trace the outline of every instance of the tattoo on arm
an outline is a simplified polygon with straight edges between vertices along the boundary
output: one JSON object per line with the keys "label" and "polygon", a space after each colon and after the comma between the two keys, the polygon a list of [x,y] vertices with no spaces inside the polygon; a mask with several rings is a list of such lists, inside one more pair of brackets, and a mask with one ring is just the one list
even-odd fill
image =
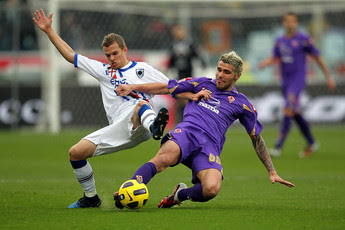
{"label": "tattoo on arm", "polygon": [[251,135],[252,143],[255,150],[259,158],[262,162],[268,171],[268,172],[273,171],[275,171],[273,164],[271,159],[267,148],[265,142],[261,136],[260,134],[258,135]]}

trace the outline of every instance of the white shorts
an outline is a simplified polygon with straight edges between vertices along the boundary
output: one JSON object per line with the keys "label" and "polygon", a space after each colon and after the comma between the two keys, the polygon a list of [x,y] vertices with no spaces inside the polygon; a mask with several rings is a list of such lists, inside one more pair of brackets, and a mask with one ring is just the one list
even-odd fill
{"label": "white shorts", "polygon": [[121,114],[114,123],[110,125],[100,129],[90,134],[83,138],[92,142],[97,146],[93,156],[103,155],[119,151],[126,149],[132,148],[145,141],[151,138],[151,133],[145,128],[141,125],[134,130],[132,130],[133,125],[131,121],[135,105],[126,108],[122,110]]}

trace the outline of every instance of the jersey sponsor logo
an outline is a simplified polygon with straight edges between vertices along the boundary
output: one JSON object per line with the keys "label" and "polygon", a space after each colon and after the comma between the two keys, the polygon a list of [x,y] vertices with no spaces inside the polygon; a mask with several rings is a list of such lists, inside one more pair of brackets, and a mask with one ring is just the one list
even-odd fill
{"label": "jersey sponsor logo", "polygon": [[208,109],[217,114],[219,114],[219,110],[217,109],[220,105],[220,101],[218,99],[211,97],[210,99],[206,101],[203,99],[202,98],[198,104],[199,105]]}
{"label": "jersey sponsor logo", "polygon": [[136,75],[139,76],[137,77],[141,79],[144,75],[144,69],[142,68],[140,69],[136,69]]}
{"label": "jersey sponsor logo", "polygon": [[202,90],[205,90],[211,94],[212,94],[212,91],[209,90],[204,87],[202,87]]}
{"label": "jersey sponsor logo", "polygon": [[229,101],[230,104],[235,101],[235,98],[232,96],[230,96],[228,97]]}

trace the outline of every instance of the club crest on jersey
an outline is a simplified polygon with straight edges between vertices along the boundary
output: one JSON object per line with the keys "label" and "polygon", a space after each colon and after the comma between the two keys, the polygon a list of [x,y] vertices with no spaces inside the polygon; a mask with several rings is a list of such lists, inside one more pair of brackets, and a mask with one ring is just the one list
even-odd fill
{"label": "club crest on jersey", "polygon": [[141,79],[144,75],[144,69],[142,68],[140,69],[136,69],[136,75]]}
{"label": "club crest on jersey", "polygon": [[140,175],[136,175],[136,179],[139,183],[143,183],[143,177]]}
{"label": "club crest on jersey", "polygon": [[229,96],[228,99],[229,99],[229,103],[231,103],[235,101],[235,98],[233,96]]}
{"label": "club crest on jersey", "polygon": [[175,133],[181,133],[182,131],[180,128],[179,129],[175,129],[174,132]]}

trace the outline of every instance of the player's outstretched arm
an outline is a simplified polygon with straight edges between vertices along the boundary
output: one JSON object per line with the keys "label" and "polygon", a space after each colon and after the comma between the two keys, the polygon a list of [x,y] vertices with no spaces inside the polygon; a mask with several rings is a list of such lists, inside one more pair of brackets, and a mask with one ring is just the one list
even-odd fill
{"label": "player's outstretched arm", "polygon": [[[146,84],[131,84],[127,85],[123,84],[119,85],[117,89],[116,90],[118,96],[125,96],[129,94],[133,91],[146,93],[151,94],[159,95],[164,94],[168,94],[170,93],[168,87],[167,89],[167,84],[161,83],[148,83]],[[211,96],[210,92],[209,92],[205,90],[202,90],[195,94],[191,92],[185,92],[177,94],[176,95],[177,98],[192,100],[196,102],[202,98],[206,100],[208,100]]]}
{"label": "player's outstretched arm", "polygon": [[117,87],[116,91],[118,96],[125,96],[129,94],[133,91],[141,92],[145,93],[158,95],[161,94],[169,94],[169,91],[167,87],[167,84],[163,83],[148,83],[146,84],[132,84],[128,85],[122,84]]}
{"label": "player's outstretched arm", "polygon": [[42,31],[46,33],[50,40],[57,49],[65,59],[69,62],[73,64],[74,62],[74,57],[75,53],[73,49],[64,41],[61,38],[53,29],[51,25],[52,24],[52,20],[53,14],[50,14],[49,18],[47,18],[43,10],[42,9],[38,10],[40,11],[36,10],[34,19],[33,20],[35,23]]}
{"label": "player's outstretched arm", "polygon": [[258,135],[250,135],[250,136],[252,140],[253,146],[259,158],[262,162],[266,168],[269,173],[270,177],[270,181],[273,183],[278,182],[285,185],[289,187],[294,187],[294,184],[293,184],[288,181],[286,181],[279,177],[275,170],[271,159],[267,148],[265,142],[261,136],[260,134]]}
{"label": "player's outstretched arm", "polygon": [[261,69],[267,68],[266,67],[271,65],[275,63],[275,58],[272,56],[269,57],[261,62],[260,62],[258,67]]}

